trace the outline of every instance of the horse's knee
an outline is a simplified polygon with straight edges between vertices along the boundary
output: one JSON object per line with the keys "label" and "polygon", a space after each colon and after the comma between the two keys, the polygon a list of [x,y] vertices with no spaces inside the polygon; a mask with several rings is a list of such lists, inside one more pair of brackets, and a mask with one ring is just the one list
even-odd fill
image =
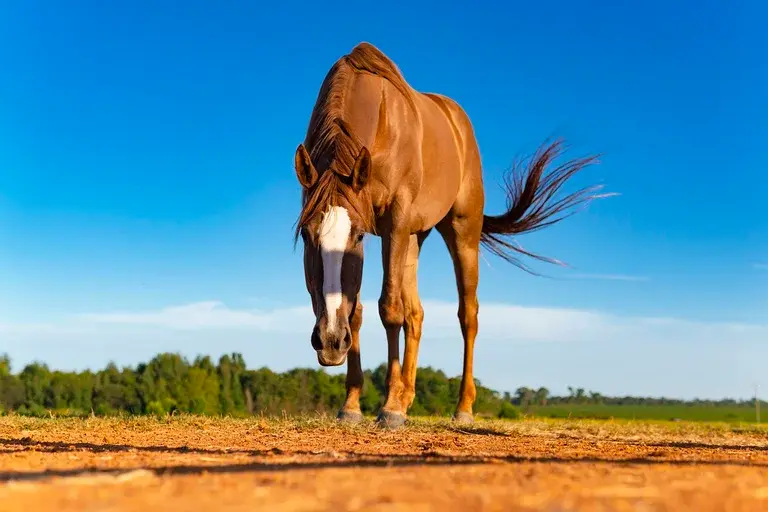
{"label": "horse's knee", "polygon": [[422,304],[418,301],[410,310],[410,321],[415,325],[419,325],[419,326],[423,323],[424,317],[424,310]]}
{"label": "horse's knee", "polygon": [[386,297],[379,299],[379,310],[380,318],[385,328],[389,329],[390,328],[402,327],[405,318],[403,302],[401,297],[395,297],[391,298]]}
{"label": "horse's knee", "polygon": [[476,296],[471,296],[465,298],[459,302],[458,314],[459,320],[463,323],[477,323],[477,319],[479,311],[479,303]]}
{"label": "horse's knee", "polygon": [[408,330],[415,336],[420,336],[424,318],[424,310],[420,302],[412,303],[406,308],[404,322]]}

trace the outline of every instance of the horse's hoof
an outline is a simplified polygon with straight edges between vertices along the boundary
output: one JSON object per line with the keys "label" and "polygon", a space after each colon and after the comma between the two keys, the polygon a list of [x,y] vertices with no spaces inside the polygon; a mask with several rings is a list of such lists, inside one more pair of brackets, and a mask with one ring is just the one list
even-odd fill
{"label": "horse's hoof", "polygon": [[354,411],[340,410],[337,416],[337,418],[340,422],[354,424],[359,423],[363,421],[363,417],[362,413],[358,411]]}
{"label": "horse's hoof", "polygon": [[382,410],[379,414],[376,421],[379,426],[384,428],[391,429],[396,429],[401,427],[405,424],[406,420],[406,416],[402,413],[393,412]]}
{"label": "horse's hoof", "polygon": [[474,418],[472,413],[464,412],[457,412],[453,417],[453,422],[460,425],[469,425],[474,423]]}

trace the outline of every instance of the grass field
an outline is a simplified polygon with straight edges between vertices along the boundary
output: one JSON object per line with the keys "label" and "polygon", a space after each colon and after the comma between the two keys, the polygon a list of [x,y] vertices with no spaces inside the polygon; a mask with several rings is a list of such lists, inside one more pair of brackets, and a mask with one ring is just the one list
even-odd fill
{"label": "grass field", "polygon": [[631,405],[567,404],[563,405],[531,406],[526,412],[537,417],[551,418],[626,419],[657,420],[673,420],[738,423],[756,423],[756,413],[753,407],[736,406],[676,405]]}
{"label": "grass field", "polygon": [[131,418],[43,419],[10,415],[0,418],[0,502],[2,511],[51,510],[438,510],[642,510],[751,511],[768,509],[768,428],[730,423],[531,419],[516,421],[479,421],[471,427],[457,428],[444,419],[413,419],[403,430],[381,431],[369,421],[359,426],[343,426],[326,417],[237,419],[187,416]]}
{"label": "grass field", "polygon": [[[756,424],[756,415],[754,407],[746,406],[702,405],[695,404],[687,405],[645,405],[558,404],[556,405],[519,407],[511,406],[514,411],[514,415],[534,419],[556,418],[561,419],[593,419],[610,420],[615,419],[663,421],[718,422],[733,424]],[[79,417],[84,418],[92,416],[92,411],[60,409],[40,409],[34,414],[24,414],[29,416],[46,417]],[[118,412],[117,416],[131,416],[127,413]],[[768,407],[764,407],[765,414],[768,414]],[[244,411],[240,416],[249,416]],[[0,415],[8,413],[0,410]],[[450,412],[444,416],[449,419]]]}

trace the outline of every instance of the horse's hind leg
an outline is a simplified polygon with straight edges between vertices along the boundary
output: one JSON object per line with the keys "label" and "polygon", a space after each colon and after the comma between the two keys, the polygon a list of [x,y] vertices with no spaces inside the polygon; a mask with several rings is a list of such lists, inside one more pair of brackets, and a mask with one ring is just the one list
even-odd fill
{"label": "horse's hind leg", "polygon": [[352,342],[347,358],[346,393],[347,393],[345,402],[338,414],[338,419],[346,422],[355,423],[362,421],[363,418],[359,401],[364,379],[364,376],[361,365],[359,332],[362,324],[363,307],[358,294],[355,309],[350,319],[350,326]]}
{"label": "horse's hind leg", "polygon": [[455,208],[437,227],[445,241],[453,260],[458,292],[458,315],[464,342],[463,372],[458,403],[454,418],[456,422],[469,423],[473,421],[473,412],[472,407],[476,397],[476,389],[473,376],[473,359],[474,345],[478,327],[478,309],[477,288],[479,275],[478,262],[480,237],[482,226],[482,212],[478,215],[461,215],[456,212]]}
{"label": "horse's hind leg", "polygon": [[404,413],[411,406],[414,400],[418,353],[424,314],[423,308],[418,293],[418,283],[417,274],[419,254],[423,243],[430,231],[426,231],[410,237],[407,260],[403,281],[402,293],[404,309],[404,330],[405,346],[403,364],[402,380],[404,387],[402,398]]}

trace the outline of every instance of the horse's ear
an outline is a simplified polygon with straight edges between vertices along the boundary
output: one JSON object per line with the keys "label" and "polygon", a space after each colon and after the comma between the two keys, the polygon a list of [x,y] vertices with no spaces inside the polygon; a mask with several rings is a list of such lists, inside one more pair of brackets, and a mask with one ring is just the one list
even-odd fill
{"label": "horse's ear", "polygon": [[318,177],[317,172],[312,163],[309,155],[303,143],[298,145],[295,155],[295,170],[299,181],[302,187],[306,189],[314,185]]}
{"label": "horse's ear", "polygon": [[351,179],[352,187],[355,192],[359,192],[366,184],[370,176],[372,164],[369,150],[364,146],[363,146],[354,164],[351,175]]}

